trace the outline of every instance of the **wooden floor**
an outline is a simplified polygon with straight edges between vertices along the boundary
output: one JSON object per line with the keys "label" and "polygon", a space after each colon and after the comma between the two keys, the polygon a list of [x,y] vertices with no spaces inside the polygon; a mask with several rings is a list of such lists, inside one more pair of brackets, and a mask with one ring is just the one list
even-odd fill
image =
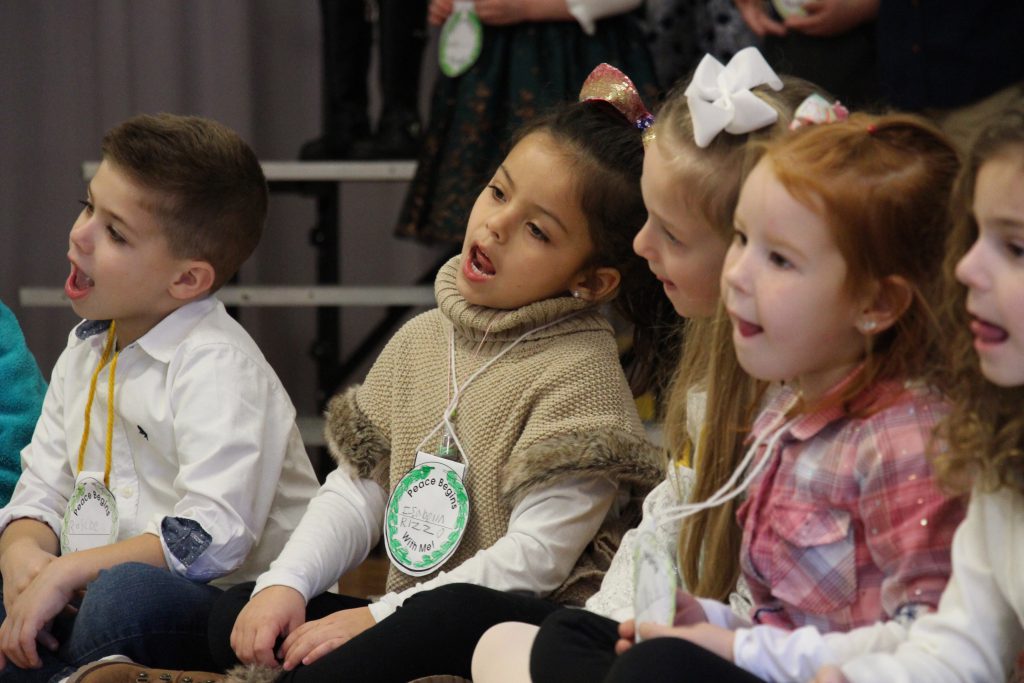
{"label": "wooden floor", "polygon": [[378,546],[367,558],[364,562],[343,576],[339,579],[338,590],[339,594],[365,598],[375,598],[384,594],[389,562],[382,546]]}

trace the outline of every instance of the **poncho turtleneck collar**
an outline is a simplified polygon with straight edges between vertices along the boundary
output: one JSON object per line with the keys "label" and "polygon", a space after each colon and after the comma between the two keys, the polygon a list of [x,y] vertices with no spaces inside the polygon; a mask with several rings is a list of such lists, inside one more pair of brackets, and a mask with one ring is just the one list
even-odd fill
{"label": "poncho turtleneck collar", "polygon": [[456,279],[462,256],[455,256],[440,269],[435,281],[435,295],[440,313],[451,322],[457,335],[470,342],[478,343],[486,337],[487,342],[506,343],[537,327],[575,313],[561,322],[536,333],[536,339],[563,334],[568,326],[574,329],[611,329],[610,325],[592,302],[565,296],[541,300],[516,309],[499,309],[469,304],[457,289]]}

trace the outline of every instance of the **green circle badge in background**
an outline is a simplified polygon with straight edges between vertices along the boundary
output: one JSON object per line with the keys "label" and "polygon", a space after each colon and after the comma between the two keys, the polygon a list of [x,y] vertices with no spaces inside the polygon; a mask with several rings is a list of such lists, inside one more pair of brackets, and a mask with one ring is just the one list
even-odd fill
{"label": "green circle badge in background", "polygon": [[474,10],[472,2],[456,2],[451,15],[447,19],[442,29],[439,40],[439,64],[442,72],[449,77],[455,77],[464,73],[475,63],[481,51],[483,36],[482,26]]}

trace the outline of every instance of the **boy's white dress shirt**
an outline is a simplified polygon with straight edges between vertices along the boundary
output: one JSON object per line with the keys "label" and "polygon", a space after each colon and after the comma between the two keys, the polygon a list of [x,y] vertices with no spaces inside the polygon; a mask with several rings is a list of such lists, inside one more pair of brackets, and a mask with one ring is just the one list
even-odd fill
{"label": "boy's white dress shirt", "polygon": [[[253,340],[213,296],[180,307],[119,353],[115,374],[114,421],[110,489],[116,499],[119,516],[118,541],[148,532],[160,538],[168,568],[174,573],[193,580],[228,585],[256,578],[280,551],[318,486],[295,423],[295,410],[283,386]],[[65,508],[74,488],[90,380],[100,358],[106,338],[106,324],[85,320],[70,333],[68,344],[58,360],[31,443],[22,452],[23,473],[9,505],[0,510],[0,531],[18,517],[44,521],[59,537]],[[108,399],[109,362],[97,380],[84,470],[103,472]]]}

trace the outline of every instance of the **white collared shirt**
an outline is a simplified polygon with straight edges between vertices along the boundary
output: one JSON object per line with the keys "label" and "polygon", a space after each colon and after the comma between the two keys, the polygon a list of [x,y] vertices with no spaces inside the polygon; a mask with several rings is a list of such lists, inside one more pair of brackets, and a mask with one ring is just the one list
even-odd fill
{"label": "white collared shirt", "polygon": [[[119,516],[118,541],[149,532],[160,538],[169,570],[192,580],[229,585],[257,577],[280,551],[318,485],[295,423],[295,410],[282,384],[252,339],[215,298],[208,297],[179,308],[119,353],[115,375],[114,418],[110,488],[116,499]],[[65,508],[74,487],[90,378],[100,359],[106,336],[103,324],[87,320],[75,328],[54,369],[41,416],[30,443],[22,452],[22,475],[10,503],[0,511],[0,531],[17,518],[32,518],[47,524],[59,537]],[[109,363],[98,377],[83,470],[104,471],[108,394]]]}

